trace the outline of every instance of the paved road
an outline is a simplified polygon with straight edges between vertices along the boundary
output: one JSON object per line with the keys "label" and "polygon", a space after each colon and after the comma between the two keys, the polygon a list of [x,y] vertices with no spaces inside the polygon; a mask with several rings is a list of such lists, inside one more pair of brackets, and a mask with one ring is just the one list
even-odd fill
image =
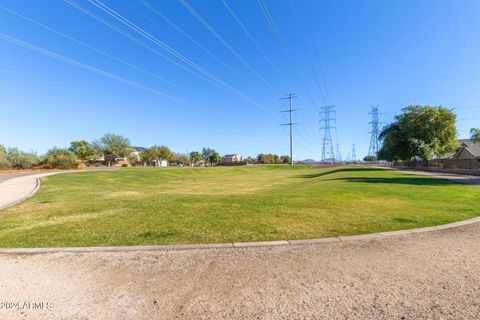
{"label": "paved road", "polygon": [[0,318],[59,319],[267,319],[480,319],[480,223],[462,227],[414,235],[389,237],[384,239],[291,246],[173,251],[109,253],[54,253],[30,255],[0,255],[0,296],[3,301],[35,301],[53,304],[50,310],[0,310]]}

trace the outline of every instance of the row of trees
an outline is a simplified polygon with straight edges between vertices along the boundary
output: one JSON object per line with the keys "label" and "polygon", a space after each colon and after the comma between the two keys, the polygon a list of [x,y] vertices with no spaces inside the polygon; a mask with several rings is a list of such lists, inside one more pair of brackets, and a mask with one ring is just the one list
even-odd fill
{"label": "row of trees", "polygon": [[70,150],[54,148],[50,149],[45,155],[39,156],[33,152],[25,152],[21,151],[16,148],[6,148],[2,145],[0,145],[0,169],[30,169],[34,167],[39,167],[49,169],[57,168],[60,169],[71,169],[77,167],[77,158]]}
{"label": "row of trees", "polygon": [[[452,110],[442,107],[422,106],[410,105],[403,109],[400,115],[395,116],[395,121],[384,128],[380,135],[382,146],[378,154],[378,159],[390,161],[403,160],[407,161],[420,159],[423,160],[430,160],[435,157],[441,157],[455,150],[458,146],[456,139],[457,132],[455,127],[456,117]],[[472,139],[480,141],[480,129],[472,129]]]}

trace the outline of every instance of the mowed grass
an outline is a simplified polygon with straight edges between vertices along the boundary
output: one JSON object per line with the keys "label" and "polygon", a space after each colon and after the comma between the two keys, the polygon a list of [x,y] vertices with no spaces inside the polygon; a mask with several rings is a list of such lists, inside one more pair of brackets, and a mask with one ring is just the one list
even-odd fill
{"label": "mowed grass", "polygon": [[428,177],[410,175],[386,170],[362,167],[327,168],[322,169],[305,166],[257,166],[251,167],[183,168],[137,168],[114,171],[70,173],[42,178],[42,186],[36,195],[20,204],[0,212],[0,247],[108,246],[201,243],[298,239],[359,234],[439,225],[480,215],[480,186],[460,184]]}

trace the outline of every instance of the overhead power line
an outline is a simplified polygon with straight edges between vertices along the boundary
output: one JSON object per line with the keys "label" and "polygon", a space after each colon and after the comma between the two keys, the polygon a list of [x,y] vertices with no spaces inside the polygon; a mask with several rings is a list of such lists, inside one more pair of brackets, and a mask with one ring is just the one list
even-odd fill
{"label": "overhead power line", "polygon": [[[229,93],[234,94],[253,105],[267,112],[272,112],[261,104],[252,99],[231,86],[193,62],[178,52],[138,26],[101,2],[97,0],[89,0],[93,5],[122,23],[142,36],[155,44],[179,60],[206,77],[216,83],[219,88],[222,88]],[[77,8],[81,7],[72,0],[63,0]]]}
{"label": "overhead power line", "polygon": [[257,0],[257,4],[259,5],[260,9],[271,29],[282,50],[287,58],[287,60],[307,95],[310,101],[317,111],[320,111],[305,83],[302,76],[289,52],[285,42],[275,23],[275,22],[269,12],[267,7],[263,1],[264,0]]}
{"label": "overhead power line", "polygon": [[283,75],[261,47],[240,19],[233,10],[228,4],[226,0],[222,0],[222,2],[227,10],[232,16],[237,23],[247,36],[257,49],[277,73],[277,74],[283,78],[285,77]]}
{"label": "overhead power line", "polygon": [[210,111],[209,110],[197,105],[172,96],[157,90],[149,87],[102,70],[75,60],[56,53],[29,43],[14,37],[4,34],[0,33],[0,39],[4,40],[31,50],[45,55],[66,63],[83,69],[97,74],[102,76],[131,86],[157,95],[168,98],[186,105],[206,111]]}
{"label": "overhead power line", "polygon": [[15,11],[0,5],[0,8],[42,28],[63,37],[72,41],[82,46],[90,49],[98,53],[111,59],[134,69],[138,71],[153,77],[165,83],[173,86],[190,93],[198,95],[199,94],[190,90],[185,87],[163,78],[155,74],[121,59],[114,56],[106,52],[88,44],[50,27],[30,18],[23,15]]}
{"label": "overhead power line", "polygon": [[174,29],[185,37],[190,41],[197,47],[220,64],[239,78],[248,83],[253,84],[253,82],[243,76],[238,72],[227,64],[221,59],[219,58],[204,46],[201,44],[185,31],[171,20],[159,11],[146,0],[140,0],[140,2],[148,8],[154,14],[160,18],[164,21]]}

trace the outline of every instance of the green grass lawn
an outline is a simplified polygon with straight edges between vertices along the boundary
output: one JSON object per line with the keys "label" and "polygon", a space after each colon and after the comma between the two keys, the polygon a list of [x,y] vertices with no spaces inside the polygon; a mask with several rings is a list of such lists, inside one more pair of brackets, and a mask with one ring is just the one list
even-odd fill
{"label": "green grass lawn", "polygon": [[368,233],[422,227],[448,223],[480,215],[480,186],[460,184],[428,177],[409,175],[391,171],[362,167],[317,169],[306,166],[258,166],[252,167],[184,168],[145,168],[123,169],[116,171],[70,173],[42,178],[42,186],[36,195],[22,203],[0,212],[0,247],[30,247],[140,245],[227,242],[314,238]]}

